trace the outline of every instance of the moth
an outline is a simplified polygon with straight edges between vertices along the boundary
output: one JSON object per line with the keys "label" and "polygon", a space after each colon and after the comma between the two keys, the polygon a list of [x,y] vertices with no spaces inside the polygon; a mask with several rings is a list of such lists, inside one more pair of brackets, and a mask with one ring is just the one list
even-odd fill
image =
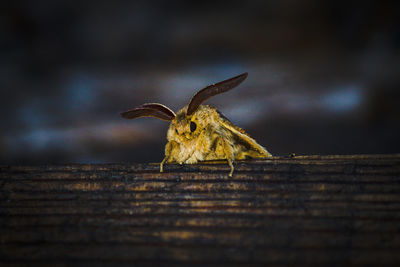
{"label": "moth", "polygon": [[171,122],[167,134],[167,143],[165,147],[165,157],[160,164],[160,172],[163,172],[164,163],[194,164],[201,161],[214,160],[226,160],[230,167],[230,171],[229,176],[232,177],[234,170],[233,161],[254,158],[268,158],[273,156],[253,139],[242,129],[235,125],[224,116],[214,107],[207,105],[202,105],[206,100],[214,96],[228,91],[237,86],[245,80],[248,74],[244,73],[232,78],[210,85],[199,91],[193,96],[188,105],[179,110],[176,114],[166,106],[159,103],[147,103],[121,113],[121,116],[126,119],[133,119],[141,117],[152,117]]}

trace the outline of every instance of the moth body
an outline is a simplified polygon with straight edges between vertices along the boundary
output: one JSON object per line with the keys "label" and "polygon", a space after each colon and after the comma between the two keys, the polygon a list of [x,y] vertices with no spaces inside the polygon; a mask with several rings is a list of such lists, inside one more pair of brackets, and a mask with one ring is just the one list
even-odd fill
{"label": "moth body", "polygon": [[201,105],[206,99],[217,94],[227,91],[239,84],[247,77],[247,73],[235,77],[207,87],[198,92],[192,99],[190,103],[175,114],[172,110],[160,104],[156,103],[145,104],[121,114],[125,118],[129,119],[146,116],[154,117],[165,120],[170,121],[170,125],[167,134],[167,143],[165,147],[165,157],[160,164],[160,172],[163,172],[163,167],[165,163],[193,164],[202,161],[223,159],[227,161],[231,169],[229,175],[232,176],[234,169],[232,162],[235,160],[241,160],[251,158],[267,158],[272,156],[266,149],[261,146],[242,129],[236,126],[221,114],[216,108],[206,105]]}

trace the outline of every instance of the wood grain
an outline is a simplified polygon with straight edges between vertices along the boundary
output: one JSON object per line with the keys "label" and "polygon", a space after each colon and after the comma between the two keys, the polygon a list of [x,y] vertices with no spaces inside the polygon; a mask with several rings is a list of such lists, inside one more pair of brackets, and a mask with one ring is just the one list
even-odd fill
{"label": "wood grain", "polygon": [[276,157],[266,160],[236,162],[233,178],[228,177],[229,167],[225,162],[214,162],[192,165],[165,165],[165,173],[159,173],[159,164],[77,164],[34,166],[12,166],[0,165],[0,264],[81,265],[130,265],[134,264],[203,265],[254,265],[267,264],[271,265],[324,266],[330,265],[395,266],[400,264],[400,155],[351,155],[347,156],[314,156]]}

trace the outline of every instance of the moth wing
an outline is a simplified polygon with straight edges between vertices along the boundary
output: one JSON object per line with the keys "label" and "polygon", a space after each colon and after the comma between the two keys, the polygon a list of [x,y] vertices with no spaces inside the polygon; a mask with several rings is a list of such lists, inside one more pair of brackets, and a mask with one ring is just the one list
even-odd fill
{"label": "moth wing", "polygon": [[267,158],[272,156],[265,148],[260,145],[243,130],[239,127],[235,125],[222,115],[220,113],[221,121],[221,125],[226,129],[232,133],[234,142],[234,146],[238,149],[236,155],[235,159],[241,160],[239,159],[255,158]]}

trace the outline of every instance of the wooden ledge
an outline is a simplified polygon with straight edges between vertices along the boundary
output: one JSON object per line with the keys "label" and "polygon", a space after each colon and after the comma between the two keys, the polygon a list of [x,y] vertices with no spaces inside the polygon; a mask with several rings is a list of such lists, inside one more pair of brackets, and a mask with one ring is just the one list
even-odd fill
{"label": "wooden ledge", "polygon": [[228,177],[229,167],[225,162],[210,162],[192,165],[165,165],[165,173],[159,173],[159,163],[139,164],[122,163],[112,164],[78,164],[27,166],[0,165],[0,264],[28,264],[37,263],[42,265],[65,264],[77,265],[188,264],[258,265],[266,264],[306,266],[313,265],[400,265],[400,154],[388,155],[308,156],[280,157],[264,160],[235,162],[235,171],[232,178]]}

